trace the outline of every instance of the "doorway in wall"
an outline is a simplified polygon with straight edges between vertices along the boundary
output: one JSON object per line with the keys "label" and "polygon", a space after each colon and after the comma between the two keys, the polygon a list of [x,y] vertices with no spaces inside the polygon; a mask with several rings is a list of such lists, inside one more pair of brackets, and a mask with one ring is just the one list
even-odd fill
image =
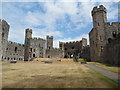
{"label": "doorway in wall", "polygon": [[35,57],[35,54],[33,54],[33,57]]}

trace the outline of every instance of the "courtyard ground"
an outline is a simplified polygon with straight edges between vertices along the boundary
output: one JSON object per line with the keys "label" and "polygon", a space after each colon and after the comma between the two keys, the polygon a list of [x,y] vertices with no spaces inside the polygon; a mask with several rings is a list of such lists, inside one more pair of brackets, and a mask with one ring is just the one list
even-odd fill
{"label": "courtyard ground", "polygon": [[[45,60],[49,61],[53,61],[53,63],[45,63],[40,61],[43,61],[43,58],[42,59],[38,59],[33,61],[28,62],[24,62],[20,61],[14,64],[12,64],[8,62],[3,62],[2,67],[2,78],[3,88],[109,88],[118,87],[117,83],[110,79],[96,72],[82,64],[74,62],[73,61],[72,59],[44,59]],[[79,61],[82,61],[82,59],[79,59]]]}

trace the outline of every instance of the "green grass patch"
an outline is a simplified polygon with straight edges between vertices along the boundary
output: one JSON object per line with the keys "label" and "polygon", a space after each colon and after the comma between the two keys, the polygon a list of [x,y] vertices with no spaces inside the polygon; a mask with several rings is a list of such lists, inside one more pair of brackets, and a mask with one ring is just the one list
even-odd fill
{"label": "green grass patch", "polygon": [[9,69],[12,70],[18,70],[16,69]]}
{"label": "green grass patch", "polygon": [[66,77],[64,76],[54,76],[53,79],[64,79]]}
{"label": "green grass patch", "polygon": [[110,87],[114,88],[118,88],[118,83],[111,79],[105,76],[98,72],[94,71],[95,72],[90,72],[92,75],[96,77],[96,76],[100,78],[100,80],[104,81],[102,82],[107,82]]}

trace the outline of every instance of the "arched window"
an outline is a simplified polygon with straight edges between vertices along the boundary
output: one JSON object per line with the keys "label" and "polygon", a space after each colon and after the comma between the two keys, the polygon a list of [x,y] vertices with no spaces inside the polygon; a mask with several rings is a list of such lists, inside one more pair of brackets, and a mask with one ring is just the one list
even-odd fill
{"label": "arched window", "polygon": [[50,56],[47,57],[50,58]]}

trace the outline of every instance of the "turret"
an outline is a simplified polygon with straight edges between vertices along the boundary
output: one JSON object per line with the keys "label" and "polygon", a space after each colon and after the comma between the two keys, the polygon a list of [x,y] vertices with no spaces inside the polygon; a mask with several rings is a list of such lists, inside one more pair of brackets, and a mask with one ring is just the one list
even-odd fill
{"label": "turret", "polygon": [[93,18],[93,22],[94,28],[96,28],[101,27],[101,28],[105,25],[103,24],[107,22],[106,9],[103,5],[98,6],[100,7],[95,6],[97,7],[94,7],[91,13]]}
{"label": "turret", "polygon": [[46,38],[47,42],[47,48],[49,49],[53,48],[53,36],[48,36],[47,34]]}
{"label": "turret", "polygon": [[6,41],[8,41],[9,27],[10,28],[9,24],[4,20],[2,20],[2,38],[3,42]]}
{"label": "turret", "polygon": [[24,60],[28,60],[29,58],[29,54],[30,44],[30,40],[32,37],[32,29],[26,29],[25,33],[26,31],[25,36],[25,45],[24,43],[25,47],[24,56]]}
{"label": "turret", "polygon": [[87,39],[86,38],[82,38],[82,48],[86,46],[87,46]]}
{"label": "turret", "polygon": [[27,28],[26,31],[25,39],[26,38],[32,38],[32,29]]}
{"label": "turret", "polygon": [[63,42],[59,42],[59,48],[63,50],[64,50],[64,43]]}
{"label": "turret", "polygon": [[2,24],[1,31],[0,31],[2,34],[2,56],[4,57],[6,53],[6,49],[8,41],[9,28],[10,28],[9,24],[4,20],[2,20]]}
{"label": "turret", "polygon": [[2,22],[0,18],[0,60],[2,60]]}

